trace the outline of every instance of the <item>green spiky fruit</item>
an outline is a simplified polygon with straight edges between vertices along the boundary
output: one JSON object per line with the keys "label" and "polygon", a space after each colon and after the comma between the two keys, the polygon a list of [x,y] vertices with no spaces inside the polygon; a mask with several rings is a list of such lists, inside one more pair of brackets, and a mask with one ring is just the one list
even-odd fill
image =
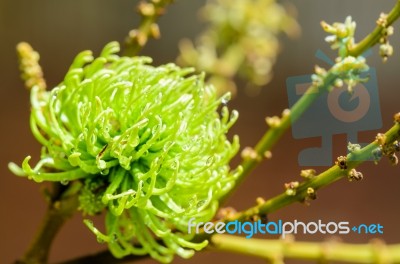
{"label": "green spiky fruit", "polygon": [[23,161],[22,169],[13,164],[9,167],[17,174],[38,181],[59,181],[65,184],[71,181],[81,181],[83,186],[80,192],[80,207],[84,214],[95,214],[106,210],[106,231],[101,233],[90,221],[84,221],[100,240],[107,242],[112,253],[118,258],[130,254],[148,254],[162,262],[170,262],[174,254],[189,258],[193,253],[193,249],[200,250],[208,243],[190,243],[194,234],[188,235],[188,220],[194,217],[198,221],[208,221],[213,217],[218,207],[218,200],[232,188],[238,171],[230,171],[228,163],[238,150],[238,140],[235,136],[233,142],[228,141],[226,134],[237,118],[237,112],[229,113],[226,106],[220,107],[229,97],[218,98],[213,87],[204,85],[203,75],[191,75],[192,70],[180,68],[173,64],[156,67],[148,65],[151,60],[145,57],[120,57],[114,53],[119,52],[119,45],[114,42],[106,46],[99,57],[94,59],[89,51],[82,52],[75,59],[62,83],[49,92],[38,86],[31,87],[32,112],[30,121],[33,134],[43,146],[41,159],[34,168],[29,165],[29,156]]}

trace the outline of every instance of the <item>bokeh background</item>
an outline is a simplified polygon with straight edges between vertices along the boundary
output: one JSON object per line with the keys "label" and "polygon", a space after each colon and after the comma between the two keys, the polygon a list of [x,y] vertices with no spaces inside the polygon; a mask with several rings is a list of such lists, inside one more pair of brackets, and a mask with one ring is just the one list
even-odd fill
{"label": "bokeh background", "polygon": [[[29,95],[20,80],[15,49],[16,44],[21,41],[28,41],[39,51],[46,79],[50,88],[60,82],[74,56],[81,50],[90,49],[98,53],[105,44],[112,40],[122,41],[129,30],[136,26],[139,20],[134,10],[137,1],[123,0],[114,1],[104,0],[44,0],[40,1],[24,0],[0,0],[0,141],[0,263],[10,263],[22,255],[40,222],[46,207],[38,184],[12,175],[7,167],[9,161],[20,163],[27,154],[32,155],[36,161],[40,154],[40,147],[31,134],[29,127]],[[242,147],[254,145],[267,128],[264,120],[265,116],[279,114],[288,104],[285,82],[288,77],[312,73],[315,64],[327,66],[313,55],[319,49],[334,57],[324,40],[325,34],[318,23],[322,20],[329,22],[343,21],[347,15],[352,15],[357,22],[357,38],[359,39],[372,30],[381,11],[389,11],[396,1],[356,0],[288,0],[298,10],[298,21],[302,28],[302,36],[294,40],[282,37],[282,50],[274,70],[274,78],[257,97],[248,97],[240,88],[237,96],[229,105],[240,112],[239,119],[232,132],[240,135]],[[292,221],[296,219],[303,221],[348,221],[355,224],[368,223],[381,223],[384,227],[384,235],[348,235],[339,237],[345,242],[364,243],[373,238],[382,238],[388,243],[400,242],[400,200],[399,196],[400,178],[399,167],[393,167],[384,159],[377,167],[369,162],[360,168],[366,178],[360,182],[349,182],[343,179],[318,192],[318,199],[307,206],[300,204],[292,205],[269,216],[270,220]],[[283,191],[283,183],[294,180],[300,180],[299,171],[303,168],[298,165],[297,155],[303,148],[318,146],[320,138],[295,140],[289,131],[273,150],[273,158],[259,166],[226,204],[240,210],[255,204],[256,197],[271,197]],[[142,54],[152,56],[156,65],[176,60],[178,52],[177,43],[182,38],[193,38],[205,26],[198,21],[197,10],[205,1],[185,1],[181,0],[172,5],[165,16],[160,19],[162,38],[156,41],[151,41]],[[376,49],[368,60],[370,65],[377,69],[383,127],[380,131],[384,131],[392,125],[392,115],[400,110],[399,98],[400,40],[399,25],[395,25],[395,34],[390,40],[395,49],[395,55],[383,64]],[[82,215],[76,214],[74,218],[66,224],[56,239],[51,252],[50,262],[56,262],[99,251],[106,246],[98,244],[95,238],[82,223]],[[262,260],[244,256],[212,252],[204,252],[187,261],[176,258],[175,263],[266,263]],[[346,153],[346,135],[335,135],[334,140],[333,157]],[[330,238],[322,235],[297,235],[298,240],[322,241]],[[370,141],[378,131],[360,132],[359,137],[364,142]],[[139,263],[154,263],[151,259]],[[324,167],[318,167],[316,171],[322,171]],[[287,261],[292,264],[301,261]]]}

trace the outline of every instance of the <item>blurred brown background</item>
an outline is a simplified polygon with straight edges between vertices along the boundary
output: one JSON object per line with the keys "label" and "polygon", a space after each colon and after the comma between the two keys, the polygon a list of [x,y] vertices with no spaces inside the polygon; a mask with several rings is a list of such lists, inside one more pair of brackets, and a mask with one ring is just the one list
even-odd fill
{"label": "blurred brown background", "polygon": [[[19,78],[15,46],[20,41],[28,41],[39,51],[46,78],[50,87],[56,85],[62,78],[74,56],[83,49],[91,49],[97,53],[110,40],[123,40],[128,31],[139,22],[134,10],[137,1],[120,0],[116,1],[102,0],[44,0],[40,1],[24,0],[0,0],[0,115],[1,121],[0,196],[0,263],[10,263],[22,255],[40,222],[45,209],[45,204],[39,191],[39,185],[25,179],[17,178],[9,172],[6,164],[10,161],[20,163],[27,154],[32,155],[36,161],[40,154],[40,147],[31,134],[29,127],[29,95]],[[275,78],[257,97],[250,98],[239,92],[238,97],[229,104],[240,111],[240,118],[232,131],[240,135],[242,147],[254,145],[267,128],[264,121],[265,116],[278,114],[288,105],[285,83],[287,77],[312,73],[315,63],[325,65],[313,56],[318,48],[333,56],[324,40],[325,35],[318,23],[323,19],[328,22],[343,21],[350,13],[357,22],[357,39],[361,38],[375,26],[375,22],[381,11],[389,11],[396,1],[356,0],[297,0],[291,1],[298,11],[298,17],[303,33],[299,39],[293,41],[282,36],[282,51],[274,70]],[[365,164],[360,168],[366,178],[361,182],[339,181],[318,193],[318,199],[308,207],[300,204],[293,205],[269,216],[271,220],[292,221],[296,219],[303,221],[348,221],[355,224],[366,223],[381,223],[384,227],[384,234],[379,236],[348,235],[340,237],[347,242],[366,242],[375,237],[379,237],[390,243],[400,242],[400,200],[399,196],[400,178],[399,167],[391,167],[386,159],[377,167],[371,163]],[[289,131],[273,151],[273,159],[261,165],[227,203],[240,210],[253,205],[258,195],[267,198],[282,192],[284,182],[300,179],[297,157],[300,150],[320,144],[319,139],[295,140]],[[176,59],[178,40],[184,37],[192,38],[203,28],[197,18],[197,10],[205,1],[185,1],[181,0],[172,5],[165,16],[160,20],[162,40],[152,41],[142,53],[153,57],[156,65]],[[377,69],[383,125],[382,132],[391,126],[393,113],[400,111],[399,97],[400,40],[399,25],[395,26],[395,34],[390,40],[395,49],[395,55],[384,65],[375,50],[368,63]],[[51,263],[98,251],[105,246],[97,244],[96,239],[82,223],[82,215],[76,214],[57,237],[51,252]],[[264,263],[264,261],[249,257],[210,252],[198,254],[186,263]],[[336,135],[334,139],[334,157],[345,153],[347,144],[345,135]],[[360,133],[359,138],[365,142],[370,141],[378,131]],[[298,240],[323,240],[328,237],[316,235],[297,236]],[[174,263],[185,263],[177,257]],[[151,259],[139,263],[154,263]],[[319,172],[325,168],[316,168]]]}

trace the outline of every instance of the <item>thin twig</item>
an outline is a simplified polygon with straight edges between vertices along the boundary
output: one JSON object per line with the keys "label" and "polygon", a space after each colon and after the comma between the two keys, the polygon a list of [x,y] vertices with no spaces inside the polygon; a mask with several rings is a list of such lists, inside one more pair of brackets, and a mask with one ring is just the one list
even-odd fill
{"label": "thin twig", "polygon": [[49,205],[40,227],[36,235],[22,258],[15,262],[19,264],[42,264],[47,263],[47,261],[51,245],[55,237],[66,221],[76,212],[78,205],[78,200],[76,192],[79,188],[78,183],[71,183],[69,187],[64,186],[59,183],[54,183],[52,193],[47,193]]}
{"label": "thin twig", "polygon": [[283,263],[284,259],[308,260],[323,263],[334,261],[356,263],[400,263],[400,244],[389,245],[385,245],[383,241],[378,240],[374,240],[366,244],[350,244],[332,240],[321,243],[311,242],[301,242],[286,240],[277,240],[257,239],[253,238],[249,239],[242,237],[220,234],[212,236],[210,246],[211,250],[230,252],[253,256],[269,260],[273,263]]}
{"label": "thin twig", "polygon": [[[262,216],[271,213],[296,202],[303,202],[308,196],[307,190],[311,187],[314,191],[329,185],[338,180],[344,177],[347,177],[349,172],[365,161],[367,161],[374,157],[374,151],[380,148],[379,142],[375,141],[355,152],[353,152],[347,155],[346,170],[337,165],[332,166],[332,167],[311,179],[305,181],[295,188],[295,195],[289,195],[285,192],[266,201],[256,206],[228,217],[220,221],[232,221],[236,220],[243,221],[247,220],[256,215]],[[385,133],[386,139],[385,144],[390,145],[400,138],[400,124],[396,122],[394,126]]]}
{"label": "thin twig", "polygon": [[137,55],[140,50],[145,46],[150,36],[156,39],[160,37],[160,33],[159,28],[156,21],[165,11],[166,7],[174,1],[172,0],[153,0],[151,1],[142,1],[138,6],[138,11],[141,16],[141,21],[138,29],[134,29],[130,31],[125,41],[126,46],[125,48],[124,55],[129,56],[133,56]]}

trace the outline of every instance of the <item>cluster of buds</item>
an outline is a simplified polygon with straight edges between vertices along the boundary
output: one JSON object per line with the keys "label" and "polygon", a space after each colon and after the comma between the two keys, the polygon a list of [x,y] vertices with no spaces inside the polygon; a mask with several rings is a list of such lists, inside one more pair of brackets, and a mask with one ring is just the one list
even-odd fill
{"label": "cluster of buds", "polygon": [[389,36],[393,35],[394,31],[393,27],[387,25],[387,21],[388,15],[384,13],[381,13],[380,17],[377,21],[377,26],[378,24],[381,28],[382,26],[381,37],[379,41],[380,43],[379,53],[381,57],[382,57],[384,62],[387,61],[388,57],[392,56],[393,54],[393,47],[389,42],[388,37],[389,39]]}
{"label": "cluster of buds", "polygon": [[400,111],[398,114],[397,112],[394,116],[394,122],[398,124],[400,124]]}
{"label": "cluster of buds", "polygon": [[335,161],[335,164],[341,168],[339,169],[346,170],[348,168],[347,163],[347,157],[345,156],[339,156],[337,159],[337,161]]}
{"label": "cluster of buds", "polygon": [[380,158],[383,156],[384,156],[388,157],[391,164],[393,165],[397,165],[398,163],[398,158],[396,154],[396,152],[399,152],[400,150],[400,142],[398,141],[393,142],[395,143],[390,144],[386,144],[380,145],[380,146],[374,153],[375,158]]}
{"label": "cluster of buds", "polygon": [[[400,152],[400,142],[397,140],[392,143],[386,142],[386,135],[384,134],[379,133],[376,137],[376,141],[379,145],[379,147],[373,151],[373,155],[375,159],[375,164],[379,161],[382,156],[387,156],[389,159],[390,163],[394,166],[398,164],[398,158],[396,154],[396,152]],[[394,115],[394,122],[398,125],[400,125],[400,112]]]}
{"label": "cluster of buds", "polygon": [[223,207],[218,210],[216,216],[215,214],[215,218],[216,220],[229,219],[233,217],[237,214],[237,210],[235,208],[231,207]]}
{"label": "cluster of buds", "polygon": [[312,178],[316,177],[316,171],[313,169],[308,169],[306,170],[301,170],[300,176],[306,179],[314,179]]}
{"label": "cluster of buds", "polygon": [[[348,56],[346,57],[338,57],[335,62],[337,63],[333,66],[331,70],[333,74],[337,75],[338,77],[335,83],[336,86],[347,84],[347,88],[350,93],[352,93],[355,86],[360,83],[367,81],[369,79],[364,76],[365,72],[369,70],[369,67],[366,62],[365,58],[361,56],[357,57]],[[342,80],[339,83],[337,80]]]}
{"label": "cluster of buds", "polygon": [[[380,146],[374,150],[373,149],[372,156],[373,154],[375,164],[377,164],[380,159],[384,156],[388,157],[391,164],[393,165],[397,165],[398,163],[398,158],[396,154],[396,152],[400,152],[400,142],[396,140],[392,143],[388,142],[386,134],[378,133],[375,142]],[[395,123],[399,124],[400,122],[400,113],[398,113],[394,115],[394,119]]]}
{"label": "cluster of buds", "polygon": [[39,63],[40,54],[34,51],[30,45],[24,42],[18,44],[17,48],[20,62],[20,68],[22,71],[22,78],[25,82],[25,86],[29,89],[36,86],[40,89],[46,89],[46,84],[43,75],[42,69]]}
{"label": "cluster of buds", "polygon": [[338,49],[340,57],[344,57],[348,55],[348,51],[354,44],[354,37],[356,26],[356,24],[349,15],[343,23],[335,23],[331,25],[323,21],[321,23],[322,28],[327,32],[331,34],[324,39],[331,44],[331,49]]}
{"label": "cluster of buds", "polygon": [[[378,133],[375,140],[378,145],[379,143],[379,147],[372,151],[372,153],[374,160],[375,164],[377,164],[383,156],[388,156],[389,160],[392,165],[397,165],[398,163],[398,158],[396,154],[396,152],[400,152],[400,142],[396,141],[391,144],[387,142],[387,138],[385,134],[379,133]],[[394,122],[399,125],[400,125],[400,112],[394,115]]]}
{"label": "cluster of buds", "polygon": [[360,150],[361,149],[361,145],[357,144],[352,144],[354,143],[349,142],[347,148],[349,151],[350,152],[356,152]]}
{"label": "cluster of buds", "polygon": [[[153,22],[153,23],[149,24],[148,29],[143,27],[138,29],[134,29],[129,32],[128,36],[125,41],[128,47],[131,47],[137,45],[142,48],[147,42],[149,37],[156,39],[160,38],[160,30],[158,24]],[[166,0],[162,1],[156,0],[151,0],[149,1],[143,1],[138,4],[138,12],[142,17],[143,20],[151,21],[155,19],[153,18],[163,14],[165,6],[172,2],[172,0]]]}
{"label": "cluster of buds", "polygon": [[296,194],[297,189],[300,185],[298,181],[294,181],[294,182],[285,183],[284,185],[286,192],[285,190],[286,195],[291,196],[297,195]]}
{"label": "cluster of buds", "polygon": [[306,203],[309,200],[314,200],[318,197],[317,196],[315,189],[314,189],[311,187],[307,188],[307,190]]}
{"label": "cluster of buds", "polygon": [[282,120],[283,120],[290,117],[291,112],[290,109],[285,109],[284,111],[283,109],[282,115],[281,117],[275,116],[270,117],[266,117],[265,120],[268,126],[272,128],[278,128],[282,124]]}
{"label": "cluster of buds", "polygon": [[212,76],[209,80],[222,91],[233,91],[237,90],[232,76],[238,75],[251,82],[246,91],[253,94],[259,91],[259,87],[264,85],[272,79],[272,69],[280,49],[278,33],[285,33],[290,36],[296,36],[299,31],[299,26],[290,11],[275,0],[255,0],[250,3],[246,0],[210,0],[202,10],[201,15],[208,24],[207,29],[200,35],[195,44],[188,40],[181,42],[178,63],[187,66],[191,66]]}
{"label": "cluster of buds", "polygon": [[[356,26],[356,24],[349,15],[346,19],[344,23],[335,23],[331,25],[323,21],[322,20],[321,25],[325,31],[331,34],[324,39],[331,44],[331,48],[338,51],[339,55],[331,71],[331,73],[337,77],[334,83],[334,86],[339,88],[346,84],[347,84],[349,93],[351,93],[356,85],[361,82],[364,82],[368,79],[362,76],[369,68],[366,63],[365,58],[361,56],[357,57],[349,56],[349,51],[354,45],[354,37]],[[324,78],[328,73],[324,70],[317,68],[315,76],[313,76],[313,83],[319,85],[324,83]]]}
{"label": "cluster of buds", "polygon": [[251,147],[246,147],[242,150],[241,155],[241,157],[244,159],[248,159],[260,161],[261,160],[261,156],[258,154],[256,150]]}
{"label": "cluster of buds", "polygon": [[351,181],[356,180],[354,181],[359,181],[363,179],[363,175],[362,173],[355,170],[356,169],[351,169],[348,174],[347,177],[348,175],[348,180]]}
{"label": "cluster of buds", "polygon": [[315,67],[315,74],[311,75],[312,81],[314,86],[321,86],[325,84],[327,76],[330,74],[335,76],[334,86],[340,88],[345,84],[347,85],[347,89],[351,94],[353,92],[353,88],[358,84],[362,82],[365,82],[369,79],[364,77],[365,73],[369,70],[369,66],[367,65],[364,57],[360,56],[358,57],[349,56],[345,57],[338,57],[335,61],[335,65],[331,68],[329,72],[323,68],[318,66]]}
{"label": "cluster of buds", "polygon": [[323,68],[316,65],[315,68],[315,75],[314,73],[311,77],[313,86],[317,86],[315,87],[322,86],[324,83],[324,81],[327,75],[327,71]]}

